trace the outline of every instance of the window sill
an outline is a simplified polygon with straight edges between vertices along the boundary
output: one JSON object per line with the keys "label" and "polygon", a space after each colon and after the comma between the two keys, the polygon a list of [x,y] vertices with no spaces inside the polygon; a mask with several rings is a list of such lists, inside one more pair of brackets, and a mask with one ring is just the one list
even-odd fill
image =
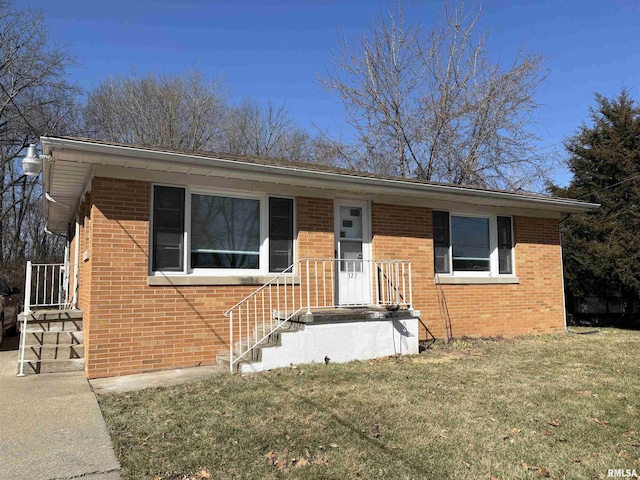
{"label": "window sill", "polygon": [[512,276],[490,277],[485,277],[477,276],[479,277],[469,276],[465,277],[461,276],[440,276],[433,282],[443,284],[519,284],[520,282],[518,277]]}
{"label": "window sill", "polygon": [[[241,285],[260,286],[268,282],[276,277],[276,275],[238,276],[214,276],[192,275],[165,275],[160,274],[156,275],[148,276],[148,286],[204,286],[208,285],[215,286],[236,286]],[[300,284],[300,277],[287,275],[281,278],[281,284],[284,284],[285,277],[287,285],[296,284]]]}

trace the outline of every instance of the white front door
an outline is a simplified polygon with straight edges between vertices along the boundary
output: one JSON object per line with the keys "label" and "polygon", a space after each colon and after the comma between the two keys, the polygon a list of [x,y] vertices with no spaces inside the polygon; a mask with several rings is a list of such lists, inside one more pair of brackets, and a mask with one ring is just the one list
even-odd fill
{"label": "white front door", "polygon": [[351,305],[367,305],[371,303],[371,292],[370,231],[368,203],[364,201],[348,200],[335,200],[335,246],[337,258],[341,260],[336,262],[336,283],[338,304],[346,306]]}

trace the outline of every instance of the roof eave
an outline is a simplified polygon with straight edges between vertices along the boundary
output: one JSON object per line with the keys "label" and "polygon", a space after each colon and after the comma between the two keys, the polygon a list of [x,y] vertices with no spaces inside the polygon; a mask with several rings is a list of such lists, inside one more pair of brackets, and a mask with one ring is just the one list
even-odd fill
{"label": "roof eave", "polygon": [[396,179],[375,178],[334,172],[329,172],[278,165],[268,165],[217,158],[188,153],[167,152],[131,146],[112,145],[55,137],[42,137],[43,153],[48,154],[56,147],[66,149],[81,150],[104,155],[126,156],[144,159],[149,162],[188,166],[218,168],[222,170],[257,173],[280,176],[284,173],[305,180],[323,180],[344,185],[352,185],[365,186],[369,189],[382,189],[386,191],[394,191],[397,196],[413,196],[448,197],[454,194],[460,202],[472,203],[476,200],[504,202],[529,208],[548,210],[564,213],[580,213],[596,209],[600,205],[569,199],[536,195],[519,194],[440,184],[424,184]]}

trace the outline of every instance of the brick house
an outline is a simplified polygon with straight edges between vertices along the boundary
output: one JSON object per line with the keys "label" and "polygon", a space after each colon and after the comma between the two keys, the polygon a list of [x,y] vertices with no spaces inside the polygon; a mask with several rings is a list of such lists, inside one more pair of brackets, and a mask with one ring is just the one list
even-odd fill
{"label": "brick house", "polygon": [[[565,324],[559,221],[563,215],[595,208],[594,204],[527,193],[513,193],[362,173],[325,166],[256,157],[183,151],[63,137],[42,137],[45,226],[49,231],[68,236],[67,257],[55,273],[59,306],[81,314],[84,331],[72,357],[80,361],[89,379],[224,362],[235,370],[248,371],[321,360],[342,361],[398,353],[414,353],[426,337],[497,336],[562,332]],[[37,297],[48,294],[33,279],[47,276],[42,266],[30,265],[31,290],[25,325],[37,321],[36,308],[48,305]],[[37,371],[47,358],[43,353],[23,362]],[[22,342],[29,354],[29,337]]]}

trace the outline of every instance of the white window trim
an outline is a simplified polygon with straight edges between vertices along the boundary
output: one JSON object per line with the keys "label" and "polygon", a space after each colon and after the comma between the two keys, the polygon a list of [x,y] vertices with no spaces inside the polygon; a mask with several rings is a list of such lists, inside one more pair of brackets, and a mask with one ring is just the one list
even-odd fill
{"label": "white window trim", "polygon": [[[437,273],[437,277],[468,278],[516,278],[515,255],[514,219],[512,215],[494,214],[485,214],[437,210],[447,212],[449,216],[449,269],[450,273]],[[489,241],[490,253],[489,257],[490,263],[490,270],[486,272],[462,271],[454,271],[453,266],[453,257],[452,216],[462,217],[479,218],[484,218],[489,220]],[[508,274],[499,274],[499,261],[497,231],[497,217],[507,217],[511,219],[511,251],[512,273]]]}
{"label": "white window trim", "polygon": [[[264,193],[258,194],[250,192],[212,188],[192,187],[181,185],[158,183],[152,183],[151,190],[149,233],[149,276],[161,276],[165,277],[176,276],[209,277],[273,277],[278,275],[295,276],[295,271],[284,274],[269,271],[269,198],[284,198],[293,200],[293,262],[295,266],[297,259],[297,209],[295,197],[284,195],[275,195]],[[260,226],[259,269],[208,268],[190,268],[191,244],[191,198],[193,194],[257,200],[260,202]],[[182,271],[171,271],[153,270],[153,247],[154,207],[153,203],[154,195],[154,190],[156,186],[179,188],[183,189],[185,193],[185,202],[183,242],[184,246]]]}

